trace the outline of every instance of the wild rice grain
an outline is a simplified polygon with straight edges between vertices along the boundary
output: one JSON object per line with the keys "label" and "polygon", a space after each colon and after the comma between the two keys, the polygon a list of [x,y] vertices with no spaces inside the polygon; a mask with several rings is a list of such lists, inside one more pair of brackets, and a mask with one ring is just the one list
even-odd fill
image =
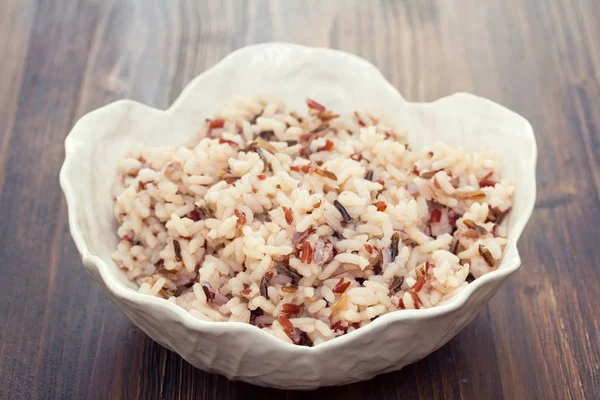
{"label": "wild rice grain", "polygon": [[269,284],[269,277],[265,275],[261,280],[259,287],[260,295],[268,300],[269,300],[268,290]]}
{"label": "wild rice grain", "polygon": [[473,221],[469,219],[466,219],[463,221],[464,225],[478,233],[480,235],[484,235],[488,233],[486,229],[483,227],[477,224]]}
{"label": "wild rice grain", "polygon": [[270,130],[266,130],[268,131],[263,131],[259,133],[259,137],[264,140],[266,141],[270,141],[277,138],[276,137],[274,131]]}
{"label": "wild rice grain", "polygon": [[177,262],[181,262],[182,261],[182,257],[180,243],[176,240],[174,240],[172,241],[174,249],[175,259]]}
{"label": "wild rice grain", "polygon": [[390,286],[389,288],[391,293],[393,294],[397,292],[401,287],[404,282],[404,278],[403,276],[397,277],[399,276],[395,276],[390,284]]}
{"label": "wild rice grain", "polygon": [[399,232],[394,232],[391,239],[390,248],[390,258],[391,262],[394,262],[398,254],[398,248],[400,240],[400,236]]}
{"label": "wild rice grain", "polygon": [[318,168],[315,171],[315,173],[328,179],[335,181],[338,179],[336,175],[326,170],[325,170]]}
{"label": "wild rice grain", "polygon": [[480,244],[478,248],[479,252],[479,253],[490,267],[495,267],[495,260],[492,255],[490,251],[483,245]]}
{"label": "wild rice grain", "polygon": [[284,292],[289,293],[293,293],[297,292],[298,288],[297,286],[282,286],[281,289]]}
{"label": "wild rice grain", "polygon": [[334,200],[333,203],[334,205],[338,210],[341,214],[344,220],[344,221],[348,223],[352,221],[352,219],[348,212],[345,208],[338,200]]}
{"label": "wild rice grain", "polygon": [[202,282],[201,287],[204,292],[208,303],[213,301],[215,297],[215,293],[213,292],[212,292],[210,284],[207,282]]}
{"label": "wild rice grain", "polygon": [[434,171],[425,171],[427,172],[422,172],[420,175],[421,178],[426,179],[431,179],[437,173]]}

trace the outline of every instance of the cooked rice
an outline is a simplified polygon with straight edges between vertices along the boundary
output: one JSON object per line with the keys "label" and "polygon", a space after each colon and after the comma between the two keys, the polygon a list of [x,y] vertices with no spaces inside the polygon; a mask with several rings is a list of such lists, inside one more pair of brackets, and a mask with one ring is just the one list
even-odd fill
{"label": "cooked rice", "polygon": [[468,285],[469,281],[498,267],[506,244],[506,219],[514,189],[513,184],[500,178],[501,160],[484,149],[474,154],[436,142],[432,149],[412,150],[405,137],[373,116],[360,111],[343,118],[310,99],[308,115],[300,117],[275,97],[238,98],[202,127],[198,140],[190,146],[133,148],[119,166],[119,177],[114,187],[115,209],[120,241],[113,259],[139,287],[139,292],[167,299],[190,312],[192,316],[205,321],[240,321],[254,325],[289,343],[315,345],[363,326],[382,314],[403,309],[427,308],[445,303]]}

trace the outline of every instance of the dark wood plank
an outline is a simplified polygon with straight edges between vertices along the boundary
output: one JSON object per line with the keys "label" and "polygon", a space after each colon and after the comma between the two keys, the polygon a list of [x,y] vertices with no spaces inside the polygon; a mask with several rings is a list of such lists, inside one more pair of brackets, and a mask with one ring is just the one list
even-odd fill
{"label": "dark wood plank", "polygon": [[[91,38],[84,34],[74,37],[68,35],[68,30],[85,31],[84,26],[94,26],[94,5],[87,9],[73,2],[66,4],[39,4],[29,25],[30,33],[28,56],[22,65],[23,78],[17,97],[18,107],[4,160],[4,177],[0,201],[3,212],[0,234],[2,244],[2,274],[7,277],[6,288],[0,295],[2,307],[1,348],[2,371],[0,387],[0,397],[15,398],[40,395],[55,388],[39,385],[39,379],[55,374],[59,371],[51,366],[56,359],[60,359],[63,342],[53,343],[53,339],[63,332],[62,322],[69,317],[51,305],[58,295],[69,293],[71,281],[66,274],[61,277],[57,262],[61,247],[68,237],[59,235],[64,231],[66,207],[57,188],[58,171],[62,157],[62,135],[56,132],[66,132],[72,123],[74,107],[77,103],[79,86],[87,60],[87,50]],[[62,67],[63,60],[69,60],[73,68],[67,69]],[[15,2],[16,6],[27,3]],[[46,51],[52,45],[52,52]]]}
{"label": "dark wood plank", "polygon": [[3,61],[2,70],[2,77],[0,81],[0,120],[0,187],[4,181],[7,156],[15,119],[21,85],[23,77],[23,66],[27,58],[29,46],[29,40],[37,2],[32,0],[23,2],[9,1],[0,6],[0,35],[3,39],[0,43],[0,57]]}
{"label": "dark wood plank", "polygon": [[[596,304],[600,294],[600,210],[600,24],[600,9],[594,0],[570,3],[540,0],[450,1],[348,1],[188,0],[28,1],[6,0],[0,3],[0,238],[0,274],[5,277],[0,302],[0,398],[131,398],[156,399],[326,398],[367,399],[600,398],[600,318]],[[173,353],[152,342],[113,307],[85,274],[67,229],[65,205],[57,183],[65,136],[76,119],[90,110],[121,98],[131,98],[163,109],[168,106],[192,78],[235,49],[247,44],[273,40],[334,47],[355,53],[373,62],[410,101],[429,101],[457,91],[469,91],[508,106],[528,118],[536,130],[539,150],[537,208],[520,244],[523,267],[480,314],[446,346],[412,366],[356,384],[307,392],[289,392],[256,387],[195,369]]]}

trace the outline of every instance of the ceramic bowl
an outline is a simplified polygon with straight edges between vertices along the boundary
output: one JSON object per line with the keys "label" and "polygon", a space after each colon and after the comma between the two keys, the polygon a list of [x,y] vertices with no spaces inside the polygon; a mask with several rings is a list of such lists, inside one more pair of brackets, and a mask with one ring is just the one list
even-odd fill
{"label": "ceramic bowl", "polygon": [[[128,100],[118,101],[89,113],[79,120],[65,140],[66,154],[59,178],[68,204],[70,230],[86,269],[106,294],[127,317],[153,339],[200,369],[258,385],[292,389],[308,389],[326,385],[338,385],[368,379],[378,374],[399,369],[426,356],[446,343],[468,323],[520,266],[517,242],[531,214],[536,197],[535,168],[537,150],[531,125],[524,118],[488,100],[464,93],[455,94],[429,103],[411,103],[406,101],[372,64],[353,55],[335,50],[277,43],[245,47],[229,55],[215,66],[193,80],[169,109],[163,111]],[[509,220],[508,243],[505,256],[498,269],[476,280],[447,304],[430,309],[396,311],[382,316],[367,326],[343,336],[311,348],[288,344],[248,324],[233,322],[207,322],[196,319],[183,309],[163,299],[140,294],[112,260],[111,255],[118,242],[110,192],[111,185],[116,176],[118,160],[135,144],[170,145],[184,143],[198,131],[198,127],[234,95],[253,95],[266,93],[278,95],[294,108],[302,109],[306,97],[314,98],[339,112],[350,112],[356,109],[373,110],[385,116],[399,129],[406,131],[414,148],[437,140],[475,150],[485,143],[505,157],[504,175],[517,181],[514,205]]]}

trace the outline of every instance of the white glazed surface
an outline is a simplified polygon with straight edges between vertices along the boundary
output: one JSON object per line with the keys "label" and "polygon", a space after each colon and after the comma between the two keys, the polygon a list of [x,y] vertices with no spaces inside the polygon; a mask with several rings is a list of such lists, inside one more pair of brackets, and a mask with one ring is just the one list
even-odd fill
{"label": "white glazed surface", "polygon": [[[132,321],[157,342],[176,352],[193,365],[201,369],[259,385],[291,389],[308,389],[320,386],[344,384],[371,378],[377,374],[399,369],[426,356],[446,343],[462,329],[494,295],[506,279],[518,269],[521,263],[516,244],[532,212],[536,197],[535,167],[537,151],[532,128],[524,118],[490,101],[468,94],[459,93],[428,103],[407,103],[371,63],[341,51],[286,44],[273,43],[246,47],[233,53],[191,82],[172,106],[164,112],[129,100],[118,101],[85,115],[75,126],[66,139],[66,157],[59,177],[68,205],[70,230],[86,269],[107,295]],[[509,241],[504,259],[498,269],[476,280],[447,304],[430,309],[396,311],[382,316],[366,327],[312,348],[290,345],[248,324],[230,322],[214,323],[197,320],[182,309],[166,300],[137,293],[133,286],[110,258],[118,242],[109,189],[117,174],[116,163],[134,144],[169,145],[185,143],[197,133],[200,125],[235,94],[252,95],[265,93],[278,95],[298,110],[304,109],[304,98],[311,97],[339,112],[350,112],[356,109],[372,110],[383,115],[399,129],[407,132],[411,143],[415,149],[437,140],[475,150],[480,143],[488,145],[505,157],[504,175],[517,181],[514,206],[509,219]]]}

